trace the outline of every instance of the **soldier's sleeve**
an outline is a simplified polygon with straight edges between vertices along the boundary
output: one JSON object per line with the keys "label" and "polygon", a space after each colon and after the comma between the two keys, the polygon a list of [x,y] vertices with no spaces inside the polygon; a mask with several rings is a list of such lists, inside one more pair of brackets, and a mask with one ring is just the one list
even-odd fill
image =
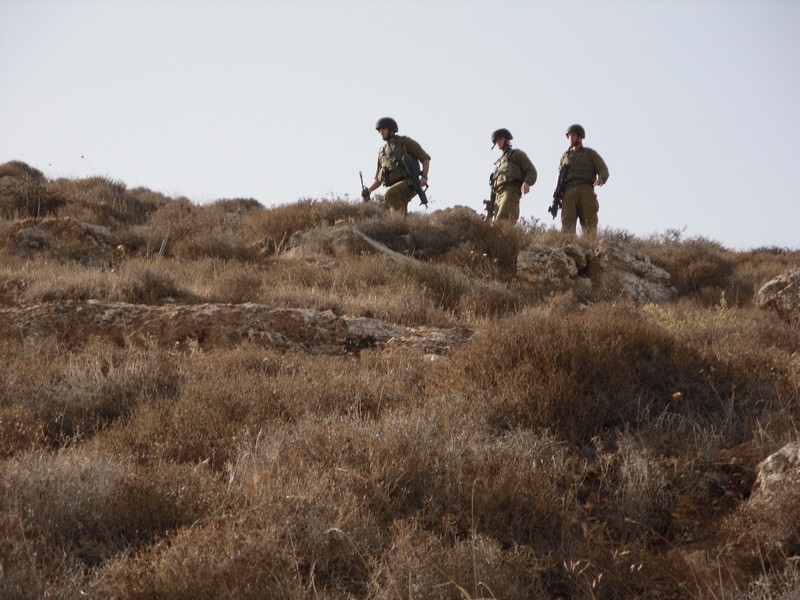
{"label": "soldier's sleeve", "polygon": [[416,158],[421,162],[425,160],[430,160],[431,158],[422,148],[419,143],[414,140],[410,138],[406,137],[405,139],[406,149],[407,152],[412,155]]}
{"label": "soldier's sleeve", "polygon": [[608,168],[606,164],[600,155],[595,151],[593,149],[591,155],[593,164],[599,178],[605,182],[608,180],[609,174]]}
{"label": "soldier's sleeve", "polygon": [[523,152],[515,148],[512,158],[520,167],[523,173],[523,179],[531,186],[535,184],[538,176],[536,169],[527,155]]}

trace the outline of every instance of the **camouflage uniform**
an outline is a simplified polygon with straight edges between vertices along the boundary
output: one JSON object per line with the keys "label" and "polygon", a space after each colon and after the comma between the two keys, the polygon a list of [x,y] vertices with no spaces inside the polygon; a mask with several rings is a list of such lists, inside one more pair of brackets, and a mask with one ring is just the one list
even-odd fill
{"label": "camouflage uniform", "polygon": [[417,142],[407,136],[395,135],[392,139],[386,142],[379,152],[375,178],[387,187],[385,198],[387,204],[391,210],[406,213],[409,201],[417,194],[411,186],[406,170],[402,163],[403,156],[410,155],[419,161],[430,160],[430,156],[425,152]]}
{"label": "camouflage uniform", "polygon": [[511,148],[510,145],[505,147],[501,156],[495,163],[495,170],[491,177],[491,183],[492,189],[495,193],[495,211],[494,216],[496,220],[507,219],[515,221],[519,218],[520,210],[520,201],[522,194],[521,187],[524,181],[533,187],[537,179],[537,171],[528,157],[523,151]]}
{"label": "camouflage uniform", "polygon": [[599,204],[594,188],[594,184],[598,178],[603,182],[607,181],[609,174],[608,168],[603,160],[595,150],[581,146],[576,150],[571,148],[562,155],[560,163],[560,169],[568,165],[561,215],[562,232],[575,233],[578,219],[584,235],[594,235],[597,231]]}

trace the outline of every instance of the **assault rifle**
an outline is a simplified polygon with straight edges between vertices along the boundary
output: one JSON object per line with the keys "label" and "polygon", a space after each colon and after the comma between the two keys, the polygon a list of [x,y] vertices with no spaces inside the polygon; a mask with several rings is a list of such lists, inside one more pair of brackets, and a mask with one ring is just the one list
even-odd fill
{"label": "assault rifle", "polygon": [[495,208],[496,193],[494,189],[493,182],[493,174],[490,174],[489,180],[490,186],[490,197],[488,200],[484,199],[483,203],[486,214],[485,220],[491,221],[494,218]]}
{"label": "assault rifle", "polygon": [[409,178],[410,184],[416,195],[418,195],[420,199],[420,204],[427,208],[428,202],[426,191],[428,187],[427,184],[424,189],[420,184],[420,177],[421,173],[418,161],[410,155],[406,154],[402,158],[403,165]]}
{"label": "assault rifle", "polygon": [[574,157],[573,160],[568,162],[561,166],[555,190],[553,196],[553,201],[548,210],[555,220],[559,210],[562,206],[564,193],[566,188],[566,179],[574,161]]}

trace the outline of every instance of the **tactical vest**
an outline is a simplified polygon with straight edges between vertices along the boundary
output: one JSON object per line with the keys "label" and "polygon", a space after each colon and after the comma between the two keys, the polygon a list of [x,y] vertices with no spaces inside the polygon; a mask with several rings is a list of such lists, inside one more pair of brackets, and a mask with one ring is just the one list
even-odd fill
{"label": "tactical vest", "polygon": [[498,190],[506,184],[521,184],[524,179],[524,174],[521,167],[515,162],[510,160],[514,151],[513,149],[503,153],[499,159],[495,163],[495,170],[492,177],[492,185],[493,189]]}
{"label": "tactical vest", "polygon": [[591,149],[584,147],[574,152],[565,152],[562,158],[562,164],[571,164],[565,183],[594,183],[597,173],[593,162],[591,158]]}
{"label": "tactical vest", "polygon": [[379,179],[383,185],[390,186],[408,177],[407,173],[401,159],[408,154],[405,147],[404,140],[404,136],[396,136],[394,143],[387,142],[380,150],[378,159],[380,168],[379,175]]}

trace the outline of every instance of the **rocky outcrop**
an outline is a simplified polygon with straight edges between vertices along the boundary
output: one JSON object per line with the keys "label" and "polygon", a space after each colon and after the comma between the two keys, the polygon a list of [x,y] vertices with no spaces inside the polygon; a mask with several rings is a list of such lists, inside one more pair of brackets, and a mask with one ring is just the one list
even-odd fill
{"label": "rocky outcrop", "polygon": [[677,290],[670,286],[670,275],[662,269],[652,264],[649,258],[629,245],[619,240],[605,237],[598,242],[588,263],[588,275],[593,283],[593,299],[614,301],[620,299],[627,299],[637,304],[665,302],[677,294]]}
{"label": "rocky outcrop", "polygon": [[[290,258],[300,258],[317,255],[332,256],[336,258],[345,258],[373,254],[382,254],[395,261],[411,260],[410,257],[395,251],[380,242],[369,237],[351,225],[344,224],[331,227],[321,227],[297,232],[290,237],[287,243],[287,249],[283,257]],[[412,247],[409,241],[409,252]]]}
{"label": "rocky outcrop", "polygon": [[800,323],[800,269],[791,269],[766,283],[758,291],[756,300],[759,307],[765,309],[773,310],[784,320],[791,323]]}
{"label": "rocky outcrop", "polygon": [[748,502],[752,505],[776,502],[788,495],[794,498],[800,498],[800,442],[795,441],[788,444],[759,463],[756,468],[757,476]]}
{"label": "rocky outcrop", "polygon": [[472,333],[465,328],[441,329],[426,327],[407,327],[361,317],[339,316],[330,311],[318,311],[303,309],[272,308],[257,304],[214,304],[153,306],[88,300],[49,303],[0,309],[0,339],[27,339],[54,336],[68,343],[79,343],[97,336],[121,343],[152,343],[171,346],[197,345],[202,348],[228,347],[247,341],[267,347],[293,348],[322,353],[354,352],[364,348],[398,345],[417,348],[426,353],[442,355],[464,342]]}
{"label": "rocky outcrop", "polygon": [[649,258],[624,242],[612,238],[600,239],[592,249],[584,250],[574,244],[561,249],[542,246],[532,246],[519,253],[517,260],[517,278],[542,291],[561,291],[571,289],[590,299],[611,301],[624,300],[637,304],[652,303],[663,303],[678,293],[670,284],[670,274],[649,262]]}
{"label": "rocky outcrop", "polygon": [[800,442],[795,441],[788,444],[759,463],[756,469],[757,477],[750,496],[743,507],[743,513],[752,524],[754,535],[764,543],[768,551],[776,551],[781,555],[797,555],[800,550]]}
{"label": "rocky outcrop", "polygon": [[107,228],[97,225],[80,222],[70,217],[62,218],[28,219],[15,223],[14,228],[9,241],[17,252],[24,253],[46,251],[58,256],[80,260],[87,263],[106,263],[112,259],[118,242],[117,238]]}

